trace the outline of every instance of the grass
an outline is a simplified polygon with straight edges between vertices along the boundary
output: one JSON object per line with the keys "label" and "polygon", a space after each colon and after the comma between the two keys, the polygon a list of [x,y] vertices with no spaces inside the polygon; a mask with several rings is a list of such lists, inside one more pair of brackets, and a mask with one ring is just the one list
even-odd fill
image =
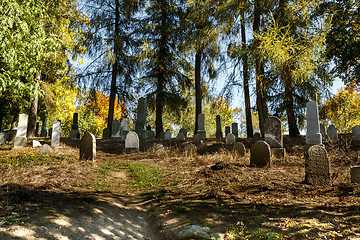
{"label": "grass", "polygon": [[155,186],[162,178],[164,176],[160,169],[156,168],[145,163],[128,163],[130,164],[126,164],[127,168],[129,169],[131,173],[130,175],[133,179],[134,180],[133,185],[135,188],[140,189],[151,189],[155,187]]}

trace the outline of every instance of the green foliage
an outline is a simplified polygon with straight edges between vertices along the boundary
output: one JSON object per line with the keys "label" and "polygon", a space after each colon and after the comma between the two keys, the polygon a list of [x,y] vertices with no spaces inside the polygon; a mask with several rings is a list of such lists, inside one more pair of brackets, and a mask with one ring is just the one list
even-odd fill
{"label": "green foliage", "polygon": [[153,188],[156,183],[163,177],[163,173],[160,170],[149,165],[144,163],[128,163],[127,166],[131,172],[130,176],[134,178],[134,186],[137,188],[144,188],[146,189]]}

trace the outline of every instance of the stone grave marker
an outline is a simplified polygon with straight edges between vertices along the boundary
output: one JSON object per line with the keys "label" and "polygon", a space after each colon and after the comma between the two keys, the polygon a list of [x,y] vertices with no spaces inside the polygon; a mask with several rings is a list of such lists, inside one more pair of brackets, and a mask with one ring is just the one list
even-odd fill
{"label": "stone grave marker", "polygon": [[221,121],[221,117],[222,116],[218,115],[216,117],[216,139],[221,140],[223,138],[222,125]]}
{"label": "stone grave marker", "polygon": [[39,122],[36,122],[35,131],[35,137],[39,137],[39,129],[40,125],[39,127]]}
{"label": "stone grave marker", "polygon": [[231,127],[229,126],[225,126],[225,139],[226,137],[230,132],[231,130]]}
{"label": "stone grave marker", "polygon": [[186,139],[184,135],[183,135],[180,131],[176,137],[176,140],[181,141],[185,141]]}
{"label": "stone grave marker", "polygon": [[164,140],[165,138],[165,132],[160,132],[159,135],[159,139]]}
{"label": "stone grave marker", "polygon": [[78,125],[78,113],[74,113],[73,116],[73,121],[69,137],[72,138],[80,138],[80,135]]}
{"label": "stone grave marker", "polygon": [[32,141],[32,145],[35,149],[35,147],[41,147],[42,146],[40,142],[36,140],[34,140]]}
{"label": "stone grave marker", "polygon": [[325,127],[323,123],[320,123],[320,131],[322,138],[322,140],[325,140],[326,138],[326,131]]}
{"label": "stone grave marker", "polygon": [[259,140],[254,144],[253,144],[250,150],[250,166],[255,167],[266,167],[271,166],[271,152],[269,144],[268,144],[264,141]]}
{"label": "stone grave marker", "polygon": [[306,144],[311,145],[318,145],[322,144],[322,137],[320,132],[320,128],[318,111],[318,107],[316,102],[315,101],[311,101],[306,104],[306,111],[307,125],[306,140]]}
{"label": "stone grave marker", "polygon": [[164,140],[171,140],[172,139],[172,135],[170,130],[169,129],[167,130],[166,131],[164,135]]}
{"label": "stone grave marker", "polygon": [[121,123],[121,127],[120,134],[122,139],[125,139],[127,134],[129,133],[130,129],[129,124],[129,120],[125,118],[123,119],[122,119]]}
{"label": "stone grave marker", "polygon": [[234,144],[236,142],[236,138],[234,134],[230,133],[228,135],[227,133],[226,139],[226,143]]}
{"label": "stone grave marker", "polygon": [[112,121],[112,127],[111,138],[119,138],[120,136],[120,121],[116,119]]}
{"label": "stone grave marker", "polygon": [[146,105],[147,103],[145,98],[143,97],[141,97],[138,101],[137,114],[137,118],[135,124],[135,130],[138,134],[146,131],[145,127],[146,125]]}
{"label": "stone grave marker", "polygon": [[125,152],[127,153],[131,153],[138,152],[139,150],[139,140],[137,132],[131,131],[127,134],[125,141]]}
{"label": "stone grave marker", "polygon": [[7,140],[8,136],[7,132],[0,132],[0,145],[3,144],[5,144]]}
{"label": "stone grave marker", "polygon": [[186,156],[190,157],[196,154],[197,152],[197,148],[194,144],[190,143],[188,145],[187,143],[184,149],[185,153]]}
{"label": "stone grave marker", "polygon": [[52,150],[52,148],[47,144],[42,145],[39,149],[39,154],[50,154]]}
{"label": "stone grave marker", "polygon": [[198,127],[197,134],[199,134],[202,140],[205,140],[206,139],[205,122],[205,115],[202,113],[201,112],[198,116]]}
{"label": "stone grave marker", "polygon": [[157,156],[161,156],[165,154],[165,149],[163,145],[164,144],[158,143],[155,145],[155,153]]}
{"label": "stone grave marker", "polygon": [[245,156],[246,152],[246,149],[243,143],[239,142],[235,142],[233,146],[233,151],[237,152],[241,157]]}
{"label": "stone grave marker", "polygon": [[103,128],[103,132],[102,139],[110,139],[111,137],[111,132],[109,128],[105,128],[104,130]]}
{"label": "stone grave marker", "polygon": [[308,150],[308,155],[305,159],[305,182],[308,184],[317,186],[330,185],[331,183],[331,168],[330,161],[327,155],[327,152],[323,146],[319,145],[312,145]]}
{"label": "stone grave marker", "polygon": [[254,132],[253,139],[257,141],[258,140],[261,138],[261,134],[258,132],[256,132],[255,134]]}
{"label": "stone grave marker", "polygon": [[151,130],[147,130],[147,132],[148,138],[152,140],[153,139],[155,139],[156,135],[156,134],[153,130],[149,129]]}
{"label": "stone grave marker", "polygon": [[335,142],[338,141],[338,132],[335,126],[334,125],[330,125],[327,130],[327,135],[330,140]]}
{"label": "stone grave marker", "polygon": [[7,131],[7,141],[9,144],[13,144],[15,141],[17,131],[15,130],[11,130]]}
{"label": "stone grave marker", "polygon": [[60,147],[60,143],[61,129],[61,122],[59,121],[54,121],[53,123],[51,139],[51,146],[54,147]]}
{"label": "stone grave marker", "polygon": [[238,123],[234,122],[233,122],[231,126],[232,134],[236,137],[234,138],[238,139],[239,135]]}
{"label": "stone grave marker", "polygon": [[360,141],[360,125],[358,125],[352,128],[352,136],[353,140],[358,141]]}
{"label": "stone grave marker", "polygon": [[195,145],[199,145],[203,143],[202,142],[201,135],[199,134],[195,134],[193,137],[193,141]]}
{"label": "stone grave marker", "polygon": [[45,118],[42,120],[42,124],[40,133],[40,137],[47,137],[47,127],[46,129],[47,118]]}
{"label": "stone grave marker", "polygon": [[85,132],[85,133],[81,139],[80,144],[80,159],[95,161],[96,157],[96,139],[94,135],[88,132]]}
{"label": "stone grave marker", "polygon": [[19,117],[18,125],[15,139],[14,140],[14,149],[23,148],[27,146],[27,139],[26,134],[27,136],[28,115],[24,114],[20,114]]}
{"label": "stone grave marker", "polygon": [[283,148],[283,137],[282,130],[281,121],[278,117],[272,116],[265,120],[265,127],[264,136],[265,142],[267,142],[270,146],[272,148]]}
{"label": "stone grave marker", "polygon": [[179,131],[180,134],[181,132],[184,136],[186,140],[187,137],[187,130],[185,128],[181,128]]}
{"label": "stone grave marker", "polygon": [[360,166],[351,166],[350,168],[351,182],[354,183],[360,183]]}

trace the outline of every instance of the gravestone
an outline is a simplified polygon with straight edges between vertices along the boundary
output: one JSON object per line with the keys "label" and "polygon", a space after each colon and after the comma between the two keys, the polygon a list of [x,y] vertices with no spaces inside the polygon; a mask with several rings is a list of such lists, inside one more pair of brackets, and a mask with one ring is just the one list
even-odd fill
{"label": "gravestone", "polygon": [[264,139],[270,146],[272,148],[283,148],[283,137],[282,130],[281,121],[278,117],[272,116],[265,120],[265,124]]}
{"label": "gravestone", "polygon": [[171,140],[172,139],[172,135],[170,130],[166,130],[165,134],[164,135],[164,140]]}
{"label": "gravestone", "polygon": [[253,139],[257,141],[258,140],[261,138],[261,134],[258,132],[256,132],[255,134],[254,132]]}
{"label": "gravestone", "polygon": [[205,140],[206,139],[205,122],[205,115],[202,113],[201,112],[198,116],[198,127],[197,134],[199,134],[202,140]]}
{"label": "gravestone", "polygon": [[239,155],[239,156],[243,157],[246,153],[246,149],[243,143],[239,142],[235,142],[233,146],[233,151],[237,152]]}
{"label": "gravestone", "polygon": [[23,148],[27,146],[27,139],[26,135],[27,133],[28,115],[24,114],[20,114],[19,117],[18,125],[15,139],[14,140],[14,149]]}
{"label": "gravestone", "polygon": [[330,125],[327,130],[327,135],[330,140],[335,142],[338,141],[338,132],[335,126],[334,125]]}
{"label": "gravestone", "polygon": [[34,140],[32,141],[32,145],[35,149],[35,147],[41,147],[42,146],[40,142],[36,140]]}
{"label": "gravestone", "polygon": [[47,144],[42,145],[39,149],[39,154],[50,154],[52,150],[50,146]]}
{"label": "gravestone", "polygon": [[352,128],[352,139],[356,141],[360,141],[360,125],[358,125]]}
{"label": "gravestone", "polygon": [[223,138],[222,127],[221,121],[221,117],[222,116],[218,115],[216,117],[216,139],[221,140]]}
{"label": "gravestone", "polygon": [[7,140],[8,136],[8,133],[6,132],[0,132],[0,145],[3,144],[5,144]]}
{"label": "gravestone", "polygon": [[180,131],[176,137],[176,140],[181,141],[185,141],[186,139],[184,135],[183,135]]}
{"label": "gravestone", "polygon": [[230,133],[228,135],[227,133],[226,139],[226,143],[234,144],[236,142],[236,138],[234,134]]}
{"label": "gravestone", "polygon": [[116,119],[112,121],[112,127],[111,138],[119,138],[120,136],[120,121]]}
{"label": "gravestone", "polygon": [[42,124],[40,133],[40,137],[47,137],[47,130],[46,126],[47,120],[46,116],[43,120],[42,118]]}
{"label": "gravestone", "polygon": [[317,145],[313,145],[308,149],[308,153],[305,159],[305,182],[308,184],[317,186],[330,185],[331,183],[331,170],[330,161],[327,155],[327,152],[323,146]]}
{"label": "gravestone", "polygon": [[352,183],[360,183],[360,166],[350,166],[350,170],[351,180]]}
{"label": "gravestone", "polygon": [[195,145],[199,145],[203,143],[202,142],[201,135],[199,134],[195,134],[193,137],[193,141]]}
{"label": "gravestone", "polygon": [[78,113],[74,113],[73,116],[73,121],[69,137],[72,138],[80,138],[80,135],[78,125]]}
{"label": "gravestone", "polygon": [[323,141],[327,139],[326,136],[326,131],[325,127],[323,123],[320,123],[320,131],[322,138]]}
{"label": "gravestone", "polygon": [[307,125],[306,140],[306,144],[311,145],[318,145],[322,144],[322,137],[320,132],[320,128],[318,110],[317,104],[315,101],[311,101],[306,104],[306,111]]}
{"label": "gravestone", "polygon": [[120,134],[122,139],[125,139],[127,134],[128,134],[130,130],[129,125],[129,120],[125,118],[121,121],[121,127]]}
{"label": "gravestone", "polygon": [[231,127],[229,126],[225,126],[225,139],[226,137],[230,132],[231,130]]}
{"label": "gravestone", "polygon": [[187,130],[185,128],[181,128],[179,131],[179,133],[182,133],[186,140],[187,136]]}
{"label": "gravestone", "polygon": [[165,138],[165,132],[160,132],[159,134],[159,138],[158,139],[164,140]]}
{"label": "gravestone", "polygon": [[131,153],[138,152],[139,150],[139,140],[137,132],[131,131],[126,135],[125,144],[125,152],[127,153]]}
{"label": "gravestone", "polygon": [[147,130],[147,132],[148,138],[152,140],[153,139],[155,139],[156,135],[156,134],[153,130],[149,129],[151,130]]}
{"label": "gravestone", "polygon": [[35,137],[39,137],[39,122],[36,122],[35,133]]}
{"label": "gravestone", "polygon": [[155,145],[155,153],[157,156],[161,156],[165,154],[165,149],[163,145],[164,144],[158,143]]}
{"label": "gravestone", "polygon": [[146,99],[143,97],[141,97],[138,101],[137,113],[137,117],[135,125],[135,131],[138,134],[142,133],[146,131],[145,127],[146,125]]}
{"label": "gravestone", "polygon": [[13,144],[15,140],[17,131],[15,130],[10,130],[6,132],[7,134],[7,141],[9,144]]}
{"label": "gravestone", "polygon": [[60,143],[61,129],[61,122],[59,121],[54,121],[53,123],[51,139],[51,146],[54,147],[60,147]]}
{"label": "gravestone", "polygon": [[109,128],[105,128],[104,130],[103,128],[103,132],[102,139],[110,139],[111,137],[111,132]]}
{"label": "gravestone", "polygon": [[233,122],[231,126],[232,134],[234,135],[236,139],[240,136],[239,135],[238,123],[234,122]]}
{"label": "gravestone", "polygon": [[266,167],[271,166],[271,152],[269,144],[268,144],[264,141],[259,140],[254,144],[253,144],[250,150],[250,166],[255,167]]}
{"label": "gravestone", "polygon": [[187,143],[184,149],[185,153],[186,156],[190,157],[196,154],[197,152],[197,148],[194,144],[190,143],[188,145]]}
{"label": "gravestone", "polygon": [[94,135],[88,132],[85,132],[85,133],[81,139],[80,144],[80,161],[81,159],[93,161],[96,159],[96,139]]}

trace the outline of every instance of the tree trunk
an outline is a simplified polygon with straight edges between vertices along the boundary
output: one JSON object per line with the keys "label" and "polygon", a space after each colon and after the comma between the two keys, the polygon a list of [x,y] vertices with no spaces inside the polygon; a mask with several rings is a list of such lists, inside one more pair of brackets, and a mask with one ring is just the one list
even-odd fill
{"label": "tree trunk", "polygon": [[253,130],[251,114],[251,106],[249,88],[249,82],[248,63],[248,59],[246,42],[245,21],[245,14],[244,9],[241,14],[241,32],[242,44],[243,54],[242,58],[243,68],[243,83],[245,102],[246,123],[247,133],[247,137],[252,139],[253,135]]}
{"label": "tree trunk", "polygon": [[[109,107],[107,123],[107,127],[111,133],[112,126],[112,122],[114,119],[114,112],[116,93],[116,85],[118,70],[118,63],[119,43],[119,24],[120,18],[119,7],[119,0],[115,0],[115,25],[114,46],[114,56],[115,60],[112,66],[112,72],[111,87],[110,92]],[[109,137],[111,136],[107,136],[105,137]]]}
{"label": "tree trunk", "polygon": [[[259,118],[259,125],[262,137],[264,135],[265,121],[269,116],[269,112],[267,104],[266,95],[266,90],[264,74],[264,68],[263,57],[258,54],[255,49],[255,62],[256,84],[256,93],[257,99],[256,101]],[[261,9],[260,5],[259,0],[254,0],[254,10],[253,31],[254,35],[259,34],[260,30],[260,21]],[[259,40],[255,37],[254,44],[255,48],[257,48],[259,44]]]}
{"label": "tree trunk", "polygon": [[202,101],[201,82],[201,50],[197,50],[196,52],[195,59],[195,130],[194,134],[196,134],[198,129],[198,117],[201,112],[202,114]]}
{"label": "tree trunk", "polygon": [[34,99],[31,105],[30,114],[29,113],[27,132],[27,136],[28,138],[35,137],[36,120],[37,116],[38,106],[38,85],[40,80],[40,76],[39,72],[36,72],[35,76],[36,82],[36,86]]}
{"label": "tree trunk", "polygon": [[282,76],[284,84],[285,92],[285,97],[284,102],[286,110],[287,115],[289,132],[289,136],[294,137],[296,137],[300,135],[295,115],[294,103],[293,92],[293,88],[289,71],[282,71],[285,73]]}
{"label": "tree trunk", "polygon": [[0,132],[4,131],[3,130],[3,126],[2,128],[3,123],[3,119],[4,117],[2,111],[0,111]]}

